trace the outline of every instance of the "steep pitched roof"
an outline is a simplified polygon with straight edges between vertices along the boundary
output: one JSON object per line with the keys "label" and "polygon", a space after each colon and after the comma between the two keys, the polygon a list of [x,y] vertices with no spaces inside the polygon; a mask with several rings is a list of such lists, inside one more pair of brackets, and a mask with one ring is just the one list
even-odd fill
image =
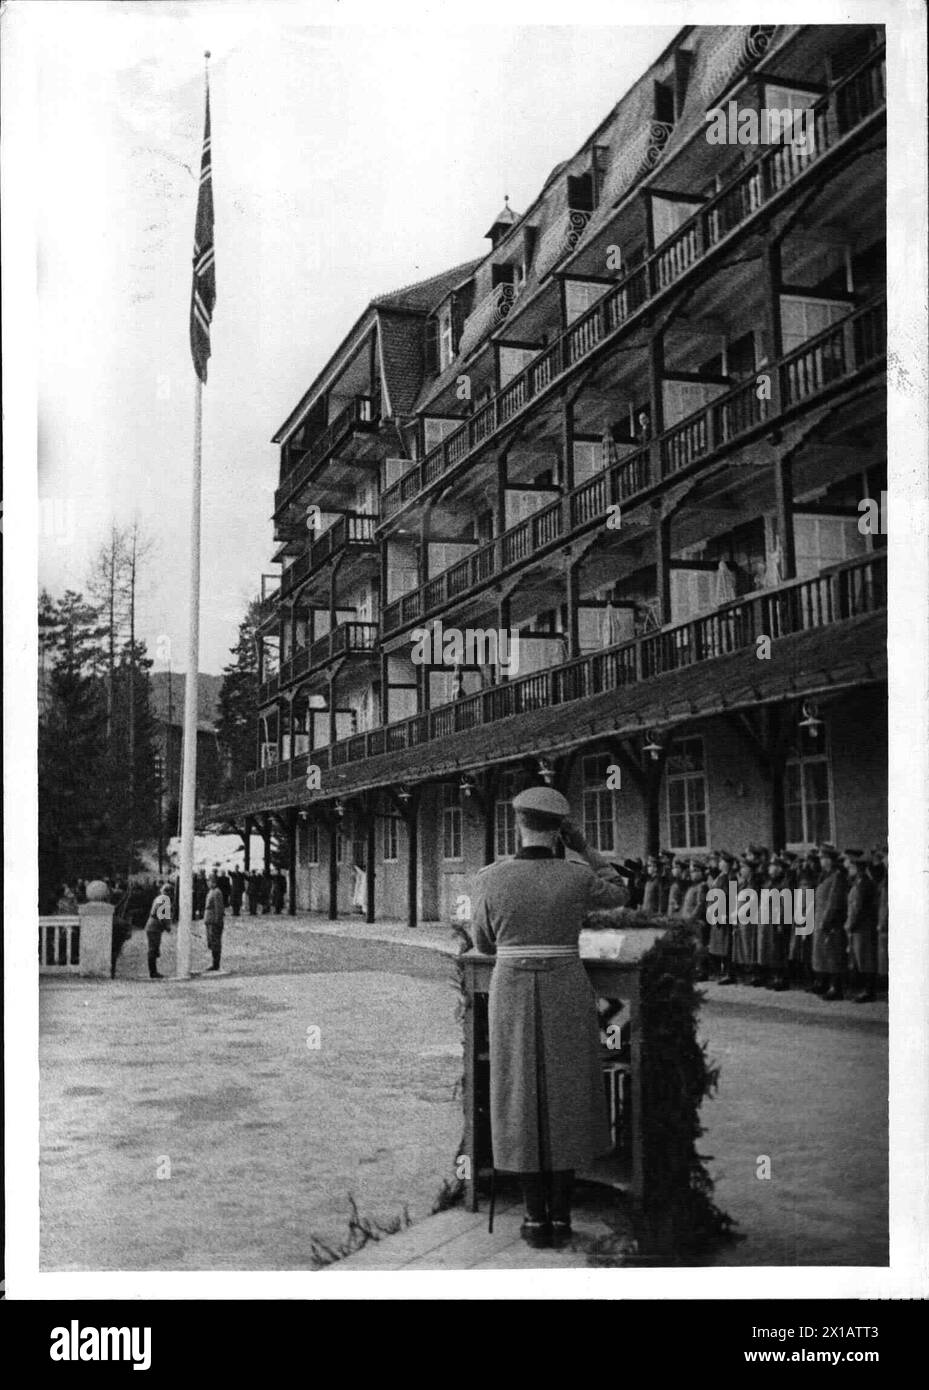
{"label": "steep pitched roof", "polygon": [[371,302],[371,307],[409,311],[425,314],[437,306],[446,296],[469,276],[485,257],[460,264],[425,280],[411,284],[400,289],[375,297]]}

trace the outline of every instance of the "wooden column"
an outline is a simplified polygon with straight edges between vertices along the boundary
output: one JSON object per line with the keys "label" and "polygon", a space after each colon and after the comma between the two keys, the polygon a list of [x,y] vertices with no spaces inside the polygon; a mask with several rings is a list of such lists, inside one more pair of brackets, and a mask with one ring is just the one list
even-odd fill
{"label": "wooden column", "polygon": [[494,529],[495,536],[499,537],[506,528],[506,497],[508,468],[507,463],[507,455],[504,451],[496,459],[496,501],[495,506]]}
{"label": "wooden column", "polygon": [[375,884],[376,870],[375,866],[376,846],[376,814],[377,795],[373,791],[365,797],[366,835],[366,897],[365,918],[367,923],[373,923],[375,919]]}
{"label": "wooden column", "polygon": [[783,560],[783,580],[795,579],[796,574],[796,560],[793,503],[793,480],[792,461],[787,455],[776,460],[774,468],[775,499],[777,528]]}
{"label": "wooden column", "polygon": [[[765,246],[762,259],[764,290],[764,311],[770,348],[769,365],[777,361],[783,355],[783,342],[781,316],[781,250],[779,240],[772,238]],[[772,365],[769,409],[772,416],[776,417],[781,409],[780,374]]]}
{"label": "wooden column", "polygon": [[671,539],[671,517],[658,517],[655,524],[656,592],[658,602],[660,623],[663,625],[671,622],[671,570],[670,561]]}
{"label": "wooden column", "polygon": [[264,816],[262,832],[264,845],[264,871],[270,871],[271,865],[271,841],[272,829],[270,815]]}
{"label": "wooden column", "polygon": [[336,717],[336,708],[335,675],[333,674],[329,680],[328,692],[329,706],[328,712],[329,718],[329,741],[330,747],[336,740],[336,730],[337,726]]}
{"label": "wooden column", "polygon": [[415,928],[418,924],[417,892],[418,880],[418,810],[419,798],[418,793],[414,793],[407,807],[406,818],[408,849],[407,882],[408,910],[407,916],[408,926]]}
{"label": "wooden column", "polygon": [[580,655],[579,620],[579,594],[581,561],[569,561],[567,567],[566,599],[568,646],[568,658],[572,659]]}
{"label": "wooden column", "polygon": [[646,853],[656,855],[660,848],[660,795],[665,756],[663,752],[655,762],[648,756],[645,761],[646,793],[645,799],[646,813]]}
{"label": "wooden column", "polygon": [[[511,605],[509,596],[500,598],[498,605],[498,631],[509,631],[511,618]],[[498,665],[496,669],[497,682],[502,683],[509,680],[508,672]]]}
{"label": "wooden column", "polygon": [[327,822],[328,836],[328,912],[329,920],[338,920],[338,878],[337,843],[339,828],[338,819],[332,811]]}
{"label": "wooden column", "polygon": [[574,487],[574,440],[575,436],[574,419],[574,402],[572,398],[563,402],[561,426],[562,468],[560,481],[564,492],[568,492]]}
{"label": "wooden column", "polygon": [[495,816],[496,794],[499,783],[499,776],[496,770],[491,768],[486,771],[484,778],[483,798],[484,840],[483,852],[485,865],[492,864],[495,860]]}
{"label": "wooden column", "polygon": [[297,858],[297,843],[299,819],[299,814],[295,807],[288,811],[288,909],[289,915],[296,915],[296,880]]}
{"label": "wooden column", "polygon": [[247,875],[250,871],[250,845],[252,829],[252,817],[247,815],[244,822],[244,870]]}
{"label": "wooden column", "polygon": [[656,441],[664,428],[663,409],[664,348],[662,330],[656,330],[651,336],[648,349],[650,413],[649,427],[650,451],[649,466],[652,483],[658,483],[661,478],[660,444]]}

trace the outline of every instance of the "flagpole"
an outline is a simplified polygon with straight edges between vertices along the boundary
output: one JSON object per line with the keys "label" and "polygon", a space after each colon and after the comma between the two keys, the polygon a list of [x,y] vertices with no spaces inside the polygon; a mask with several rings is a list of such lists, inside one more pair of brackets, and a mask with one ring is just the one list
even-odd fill
{"label": "flagpole", "polygon": [[206,375],[206,359],[209,355],[209,318],[212,312],[212,298],[205,311],[197,302],[198,276],[203,268],[201,252],[202,213],[207,218],[209,262],[212,258],[212,210],[208,64],[210,53],[204,53],[206,110],[194,250],[194,277],[191,306],[191,330],[193,334],[196,309],[205,314],[206,344],[203,359],[194,351],[195,380],[194,430],[190,525],[190,562],[188,644],[184,711],[180,870],[176,979],[190,979],[193,909],[194,841],[196,825],[196,784],[199,666],[199,635],[203,381]]}
{"label": "flagpole", "polygon": [[194,841],[196,816],[196,779],[198,703],[201,502],[202,434],[202,381],[196,375],[190,534],[189,623],[184,717],[179,911],[176,974],[177,979],[190,979],[193,906]]}

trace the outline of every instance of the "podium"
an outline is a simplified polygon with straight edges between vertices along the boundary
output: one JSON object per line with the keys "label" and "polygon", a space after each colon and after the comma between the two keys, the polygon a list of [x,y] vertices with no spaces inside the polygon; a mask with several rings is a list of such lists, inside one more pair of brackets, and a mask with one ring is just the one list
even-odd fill
{"label": "podium", "polygon": [[[624,1005],[610,1029],[613,1046],[601,1046],[601,1060],[614,1144],[612,1153],[576,1174],[579,1180],[593,1181],[628,1193],[634,1203],[641,1207],[645,1189],[642,1095],[642,1034],[640,1014],[640,960],[666,930],[655,926],[581,932],[581,957],[595,995]],[[466,1160],[465,1199],[468,1210],[478,1211],[480,1178],[490,1176],[492,1165],[489,1096],[489,1048],[488,999],[495,957],[471,950],[459,957],[466,997],[464,1040],[465,1066],[464,1101],[465,1116],[463,1156]]]}

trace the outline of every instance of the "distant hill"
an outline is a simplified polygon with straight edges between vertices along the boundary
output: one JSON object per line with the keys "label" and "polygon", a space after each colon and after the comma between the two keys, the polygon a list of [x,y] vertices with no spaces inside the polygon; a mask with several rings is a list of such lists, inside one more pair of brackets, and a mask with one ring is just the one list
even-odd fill
{"label": "distant hill", "polygon": [[[183,725],[185,698],[185,673],[179,672],[156,672],[151,674],[153,712],[160,722],[166,723],[168,719],[169,699],[169,679],[170,685],[171,724],[179,727]],[[215,728],[219,711],[219,696],[223,681],[223,676],[200,673],[198,680],[198,729],[210,732]]]}

